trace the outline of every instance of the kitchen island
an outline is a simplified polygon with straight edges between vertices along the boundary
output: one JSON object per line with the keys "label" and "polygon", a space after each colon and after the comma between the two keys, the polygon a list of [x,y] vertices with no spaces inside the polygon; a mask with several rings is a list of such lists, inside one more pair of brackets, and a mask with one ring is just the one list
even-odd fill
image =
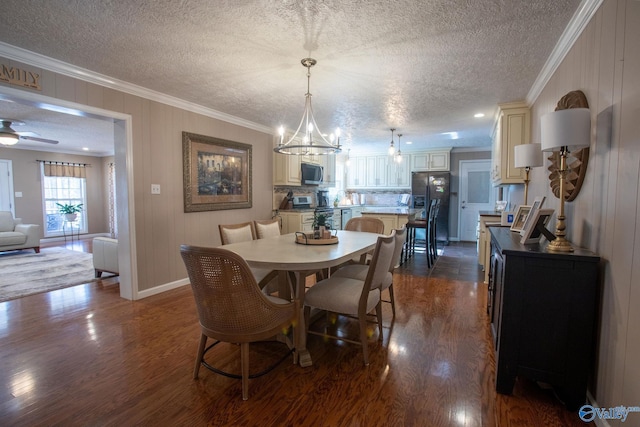
{"label": "kitchen island", "polygon": [[384,231],[385,235],[391,233],[391,230],[400,228],[408,222],[410,218],[414,218],[421,215],[424,209],[415,209],[407,207],[388,207],[382,206],[378,207],[374,206],[367,206],[362,211],[362,215],[365,216],[377,218],[381,220],[385,226]]}

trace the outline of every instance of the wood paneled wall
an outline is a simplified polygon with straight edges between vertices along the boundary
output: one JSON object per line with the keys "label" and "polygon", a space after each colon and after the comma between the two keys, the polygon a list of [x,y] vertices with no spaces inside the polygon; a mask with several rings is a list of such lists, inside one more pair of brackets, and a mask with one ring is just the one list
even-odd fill
{"label": "wood paneled wall", "polygon": [[[554,110],[557,101],[569,91],[579,89],[586,94],[592,115],[592,136],[588,169],[582,190],[575,201],[565,205],[568,222],[568,238],[576,244],[591,249],[602,257],[602,291],[596,362],[591,391],[600,407],[611,407],[619,405],[636,406],[640,400],[640,302],[640,234],[638,185],[640,181],[640,52],[638,41],[640,37],[640,2],[629,0],[606,0],[548,83],[532,107],[532,141],[540,142],[540,119],[543,114]],[[548,172],[545,167],[533,169],[530,195],[546,195],[548,207],[558,210],[559,202],[551,193],[548,183]]]}

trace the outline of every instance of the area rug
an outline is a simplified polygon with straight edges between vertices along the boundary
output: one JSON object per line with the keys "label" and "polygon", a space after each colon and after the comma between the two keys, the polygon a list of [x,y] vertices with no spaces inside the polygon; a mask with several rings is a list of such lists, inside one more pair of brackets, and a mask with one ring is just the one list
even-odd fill
{"label": "area rug", "polygon": [[34,253],[33,250],[0,253],[0,302],[35,294],[95,281],[92,258],[91,254],[54,247],[41,249],[39,254]]}

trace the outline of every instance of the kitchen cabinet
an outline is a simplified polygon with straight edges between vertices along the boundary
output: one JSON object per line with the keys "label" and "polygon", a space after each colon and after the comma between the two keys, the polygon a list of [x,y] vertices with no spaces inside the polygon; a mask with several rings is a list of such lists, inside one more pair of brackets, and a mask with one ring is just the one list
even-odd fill
{"label": "kitchen cabinet", "polygon": [[524,103],[510,103],[506,104],[499,104],[499,113],[493,135],[492,164],[491,177],[494,185],[511,184],[520,184],[524,183],[524,168],[516,168],[514,162],[514,147],[521,144],[528,144],[530,140],[531,123],[530,110]]}
{"label": "kitchen cabinet", "polygon": [[411,171],[450,171],[450,150],[440,150],[438,151],[429,152],[411,153]]}
{"label": "kitchen cabinet", "polygon": [[574,411],[585,403],[588,378],[593,362],[595,325],[597,310],[599,256],[578,247],[573,253],[546,253],[546,244],[521,245],[519,234],[502,227],[490,227],[492,251],[488,306],[496,354],[496,390],[503,394],[512,394],[516,376],[522,376],[552,385],[569,410]]}
{"label": "kitchen cabinet", "polygon": [[283,234],[294,233],[298,231],[311,232],[313,231],[313,227],[314,211],[303,212],[285,211],[280,211],[279,214],[282,219],[281,233]]}
{"label": "kitchen cabinet", "polygon": [[410,164],[410,155],[403,155],[402,162],[398,163],[394,161],[389,161],[388,174],[388,186],[392,188],[411,188],[411,171],[409,166]]}
{"label": "kitchen cabinet", "polygon": [[336,159],[335,155],[324,155],[319,157],[320,164],[323,168],[323,186],[334,187],[336,183]]}
{"label": "kitchen cabinet", "polygon": [[491,236],[488,228],[488,224],[501,224],[501,214],[496,213],[480,212],[479,218],[478,243],[478,262],[484,272],[484,283],[489,284],[490,261],[491,255]]}
{"label": "kitchen cabinet", "polygon": [[368,156],[366,162],[366,178],[365,187],[376,187],[387,186],[388,160],[390,156]]}
{"label": "kitchen cabinet", "polygon": [[388,214],[372,213],[362,212],[362,216],[365,216],[380,219],[384,224],[384,234],[390,234],[392,230],[400,228],[408,222],[408,214]]}
{"label": "kitchen cabinet", "polygon": [[273,185],[278,185],[301,186],[301,156],[291,155],[286,155],[275,153],[273,155]]}
{"label": "kitchen cabinet", "polygon": [[351,157],[351,164],[347,171],[347,188],[361,188],[366,187],[367,165],[367,157],[361,156],[363,157]]}

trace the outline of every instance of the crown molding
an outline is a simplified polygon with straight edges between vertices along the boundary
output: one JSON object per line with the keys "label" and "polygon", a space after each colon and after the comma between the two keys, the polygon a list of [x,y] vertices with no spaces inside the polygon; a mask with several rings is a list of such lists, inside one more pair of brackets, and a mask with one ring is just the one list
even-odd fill
{"label": "crown molding", "polygon": [[268,134],[274,134],[275,130],[269,127],[193,103],[114,78],[33,52],[4,43],[0,41],[0,56],[29,65],[33,66],[83,81],[161,103],[223,121]]}
{"label": "crown molding", "polygon": [[576,41],[597,11],[604,0],[583,0],[569,22],[546,62],[529,91],[526,98],[526,103],[530,106],[534,104],[538,97],[570,50]]}

